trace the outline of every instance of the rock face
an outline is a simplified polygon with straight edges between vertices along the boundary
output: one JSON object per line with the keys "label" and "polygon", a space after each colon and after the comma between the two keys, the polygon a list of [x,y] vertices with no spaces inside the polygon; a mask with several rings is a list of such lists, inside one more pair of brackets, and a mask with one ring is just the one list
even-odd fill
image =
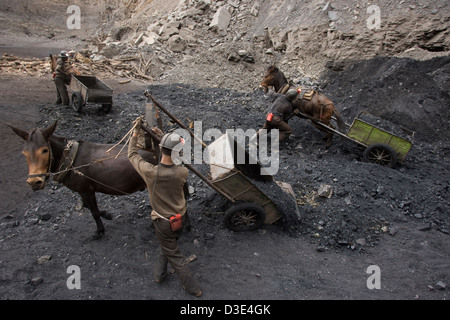
{"label": "rock face", "polygon": [[[446,13],[446,2],[437,0],[414,5],[411,1],[383,1],[378,5],[371,5],[357,1],[325,1],[315,0],[300,2],[294,0],[278,1],[245,0],[225,1],[199,0],[182,1],[166,0],[164,8],[171,7],[165,12],[160,11],[163,1],[153,1],[151,5],[141,0],[127,21],[134,30],[156,24],[159,29],[159,42],[140,46],[145,50],[150,51],[152,47],[163,45],[174,53],[182,56],[163,55],[168,61],[175,61],[182,59],[185,63],[183,68],[197,68],[198,64],[209,65],[202,70],[206,73],[211,72],[211,77],[216,77],[218,70],[214,63],[230,61],[251,71],[246,63],[255,63],[255,68],[260,68],[257,77],[250,74],[251,84],[246,77],[248,87],[253,88],[260,79],[263,68],[274,62],[285,71],[288,78],[297,77],[319,77],[322,72],[328,69],[341,70],[347,65],[356,61],[377,57],[399,55],[413,48],[419,48],[418,52],[438,55],[450,50],[450,17]],[[236,53],[240,51],[252,52],[252,59],[244,59]],[[111,30],[124,32],[129,29],[112,26]],[[140,17],[151,13],[151,20]],[[122,8],[118,7],[113,13],[123,12]],[[172,73],[166,69],[166,77],[170,78]],[[189,39],[186,39],[185,30],[189,31]],[[235,81],[240,77],[230,77]],[[240,89],[245,84],[239,84]],[[106,33],[110,32],[104,27]]]}
{"label": "rock face", "polygon": [[[281,1],[245,0],[143,0],[132,1],[118,0],[113,4],[105,0],[79,0],[83,21],[81,30],[69,30],[55,20],[58,12],[66,10],[64,6],[38,1],[26,0],[26,5],[21,6],[13,2],[6,5],[7,17],[0,24],[4,25],[3,32],[20,32],[30,35],[48,37],[50,33],[53,39],[85,39],[82,44],[89,53],[109,59],[120,57],[140,70],[139,62],[141,54],[150,62],[143,75],[158,81],[180,81],[179,72],[187,73],[183,81],[206,86],[219,86],[236,89],[253,89],[257,86],[266,67],[273,63],[283,70],[288,78],[319,78],[325,70],[339,71],[356,61],[382,57],[400,56],[421,59],[448,54],[450,47],[450,16],[446,0],[431,0],[418,3],[410,0],[396,1],[384,0],[374,4],[353,0],[349,1],[339,0],[332,1],[314,0],[303,1],[287,0]],[[247,58],[238,53],[244,51],[251,53]],[[24,18],[29,15],[34,17],[32,22]],[[199,65],[203,73],[199,77]],[[138,58],[130,59],[131,54]]]}

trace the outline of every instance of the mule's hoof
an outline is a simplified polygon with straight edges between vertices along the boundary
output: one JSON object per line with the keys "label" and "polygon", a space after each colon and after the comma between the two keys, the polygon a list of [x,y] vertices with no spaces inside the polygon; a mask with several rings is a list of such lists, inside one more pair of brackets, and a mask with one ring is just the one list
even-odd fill
{"label": "mule's hoof", "polygon": [[101,217],[107,220],[112,220],[113,218],[111,213],[104,211],[101,212]]}
{"label": "mule's hoof", "polygon": [[94,234],[93,236],[93,240],[99,240],[104,236],[105,232],[104,230],[102,231],[97,230]]}

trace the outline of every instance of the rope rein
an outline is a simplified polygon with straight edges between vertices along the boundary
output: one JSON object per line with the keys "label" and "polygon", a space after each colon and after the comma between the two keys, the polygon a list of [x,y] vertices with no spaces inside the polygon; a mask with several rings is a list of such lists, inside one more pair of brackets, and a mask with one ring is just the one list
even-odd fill
{"label": "rope rein", "polygon": [[[93,165],[99,164],[107,160],[116,159],[120,156],[128,154],[122,151],[129,142],[131,138],[133,131],[138,123],[135,123],[133,127],[124,135],[120,141],[115,144],[109,149],[105,152],[107,153],[111,152],[115,148],[120,145],[121,142],[126,139],[125,143],[117,154],[115,155],[99,159],[95,159],[88,163],[74,167],[70,167],[53,173],[49,172],[40,175],[50,176],[54,176],[72,171],[76,174],[80,176],[84,177],[101,185],[123,194],[125,195],[129,195],[131,194],[114,188],[103,183],[93,178],[88,176],[80,171],[79,169]],[[38,176],[37,174],[32,176]]]}

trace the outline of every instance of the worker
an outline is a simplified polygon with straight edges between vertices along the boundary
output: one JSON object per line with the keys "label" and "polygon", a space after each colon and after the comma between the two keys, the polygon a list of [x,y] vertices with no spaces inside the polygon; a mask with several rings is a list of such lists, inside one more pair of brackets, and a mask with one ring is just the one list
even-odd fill
{"label": "worker", "polygon": [[[262,128],[262,129],[266,129],[269,131],[272,129],[279,129],[279,141],[282,141],[288,138],[293,131],[292,127],[288,123],[288,121],[294,114],[295,109],[292,102],[298,95],[298,91],[294,89],[290,89],[286,94],[276,94],[275,96],[276,98],[271,107],[270,112],[266,115],[266,120]],[[261,128],[259,132],[261,132]]]}
{"label": "worker", "polygon": [[[183,225],[187,223],[186,202],[188,169],[182,166],[174,164],[172,156],[173,151],[174,156],[180,152],[184,141],[180,136],[174,133],[169,133],[163,136],[159,145],[161,152],[161,158],[158,165],[154,165],[144,160],[139,154],[137,144],[138,138],[144,134],[139,117],[135,122],[135,128],[129,143],[128,156],[130,162],[146,183],[152,209],[151,216],[161,251],[157,259],[154,269],[154,280],[158,283],[162,282],[167,275],[167,265],[170,264],[178,275],[186,292],[196,297],[200,297],[202,292],[196,280],[192,274],[178,246],[178,240],[183,228],[178,228],[170,221],[170,217],[178,217]],[[158,129],[152,129],[155,134]]]}
{"label": "worker", "polygon": [[67,89],[65,84],[70,84],[70,79],[71,75],[67,72],[70,67],[68,63],[68,56],[65,51],[61,51],[61,52],[58,56],[55,69],[54,76],[55,85],[57,90],[57,97],[56,104],[69,105],[69,98]]}

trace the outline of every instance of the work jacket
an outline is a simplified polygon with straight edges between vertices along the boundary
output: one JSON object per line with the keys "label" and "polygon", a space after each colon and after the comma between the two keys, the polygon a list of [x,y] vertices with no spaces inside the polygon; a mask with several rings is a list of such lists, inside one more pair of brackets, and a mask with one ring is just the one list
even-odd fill
{"label": "work jacket", "polygon": [[270,109],[270,111],[274,116],[278,116],[285,122],[286,122],[292,117],[293,107],[293,106],[290,100],[283,94],[276,94],[276,98],[272,105]]}
{"label": "work jacket", "polygon": [[151,217],[153,221],[162,216],[166,219],[179,213],[183,216],[186,212],[186,203],[185,192],[188,173],[188,169],[178,165],[169,165],[161,164],[155,165],[143,159],[139,154],[137,144],[138,137],[133,136],[129,141],[128,156],[130,162],[146,183],[152,209]]}

